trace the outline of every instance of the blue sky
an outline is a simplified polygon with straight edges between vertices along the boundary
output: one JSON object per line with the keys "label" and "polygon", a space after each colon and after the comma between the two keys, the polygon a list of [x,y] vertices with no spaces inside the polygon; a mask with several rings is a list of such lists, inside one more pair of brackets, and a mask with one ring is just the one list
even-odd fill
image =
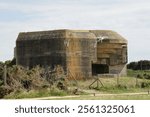
{"label": "blue sky", "polygon": [[34,31],[40,30],[63,29],[99,29],[114,30],[120,34],[128,40],[128,55],[129,61],[135,61],[143,59],[150,59],[150,4],[150,0],[0,0],[0,57],[0,61],[4,61],[13,58],[15,43],[17,37],[19,32]]}

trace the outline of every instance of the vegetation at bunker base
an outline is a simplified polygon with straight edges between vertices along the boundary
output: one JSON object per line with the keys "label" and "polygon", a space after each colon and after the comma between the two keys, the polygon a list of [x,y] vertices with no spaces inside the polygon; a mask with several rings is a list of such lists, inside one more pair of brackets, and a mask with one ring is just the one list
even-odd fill
{"label": "vegetation at bunker base", "polygon": [[[85,79],[76,81],[72,80],[68,80],[64,73],[63,69],[59,66],[56,67],[54,71],[50,69],[46,70],[38,66],[32,69],[28,70],[20,66],[15,66],[17,65],[9,64],[13,62],[8,62],[4,63],[0,63],[0,97],[3,98],[12,99],[31,98],[41,97],[54,96],[61,96],[74,95],[74,90],[78,88],[80,90],[78,94],[83,95],[80,97],[74,99],[128,99],[150,99],[149,95],[127,96],[101,96],[91,97],[86,95],[95,93],[104,94],[108,93],[115,94],[125,93],[144,92],[148,92],[150,89],[150,79],[147,77],[150,72],[149,70],[128,70],[128,77],[120,77],[119,79],[115,78],[99,78],[103,85],[99,84],[99,87],[97,87],[97,83],[93,84],[91,88],[92,89],[89,89],[89,85],[96,80],[94,79],[96,78]],[[4,85],[3,76],[4,72],[3,70],[4,66],[7,63],[7,85]],[[137,75],[142,76],[137,78]],[[143,74],[148,74],[146,75]]]}
{"label": "vegetation at bunker base", "polygon": [[[137,79],[133,77],[120,77],[118,82],[117,83],[117,78],[100,78],[101,83],[102,81],[103,87],[100,83],[98,88],[96,82],[93,86],[92,84],[92,89],[97,90],[95,91],[99,91],[99,93],[129,93],[134,92],[132,93],[139,92],[145,92],[149,91],[150,85],[150,80],[144,79]],[[90,79],[88,80],[83,80],[78,82],[78,86],[83,88],[84,89],[89,89],[89,85],[93,82],[94,82],[95,79]],[[143,85],[143,84],[148,84],[144,86]]]}
{"label": "vegetation at bunker base", "polygon": [[[112,94],[129,93],[147,92],[148,92],[149,88],[149,86],[142,88],[142,83],[144,82],[148,82],[150,85],[150,81],[148,80],[138,79],[138,84],[140,84],[136,86],[136,78],[127,77],[121,78],[120,79],[120,85],[118,86],[116,82],[117,79],[115,78],[102,78],[101,81],[103,83],[104,87],[103,88],[100,84],[99,88],[95,88],[97,84],[93,85],[93,89],[89,89],[89,87],[88,87],[95,79],[86,80],[82,80],[78,81],[78,87],[82,90],[86,92],[86,90],[93,90],[96,92],[94,93],[105,94],[111,93]],[[16,98],[14,99],[27,98],[43,97],[52,96],[66,96],[72,94],[72,93],[71,89],[67,91],[61,90],[55,87],[51,88],[47,88],[35,90],[34,89],[27,92],[26,90],[20,90],[12,93],[4,97],[7,98]],[[92,97],[88,96],[88,94],[93,94],[93,92],[89,92],[87,93],[83,93],[87,95],[87,96],[81,96],[82,99],[93,99],[91,98],[100,99],[104,99],[104,98],[108,99],[112,99],[116,97],[116,99],[124,99],[124,98],[128,99],[128,97],[132,99],[134,99],[134,96],[106,96]],[[73,82],[68,85],[73,88],[75,87],[74,82]],[[139,96],[143,99],[150,99],[149,97],[145,96]],[[74,98],[77,99],[79,98]]]}
{"label": "vegetation at bunker base", "polygon": [[44,89],[35,90],[31,90],[27,92],[26,90],[19,90],[15,92],[10,93],[10,94],[5,96],[4,98],[9,99],[15,99],[30,98],[36,98],[41,97],[56,96],[65,96],[69,94],[65,91],[57,89],[59,88],[52,89],[48,88],[44,88]]}
{"label": "vegetation at bunker base", "polygon": [[0,87],[0,98],[30,98],[48,96],[54,96],[52,95],[59,96],[67,95],[70,93],[67,89],[64,78],[65,76],[63,75],[64,73],[60,66],[55,67],[55,69],[51,70],[50,68],[44,69],[38,66],[29,70],[24,68],[21,66],[11,65],[7,65],[7,68],[6,83],[4,83],[4,67],[5,63],[3,63],[1,64],[2,70],[1,68]]}

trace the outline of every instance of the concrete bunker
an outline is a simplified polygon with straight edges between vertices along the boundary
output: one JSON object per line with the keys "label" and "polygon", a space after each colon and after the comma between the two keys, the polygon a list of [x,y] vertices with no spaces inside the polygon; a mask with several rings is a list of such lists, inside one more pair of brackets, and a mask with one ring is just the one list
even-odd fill
{"label": "concrete bunker", "polygon": [[33,32],[25,32],[19,33],[16,43],[15,56],[17,65],[22,65],[22,66],[31,68],[37,65],[39,65],[43,67],[53,67],[56,65],[61,65],[63,68],[66,74],[70,74],[75,77],[80,76],[81,78],[86,77],[91,77],[92,75],[105,74],[115,74],[126,75],[127,52],[127,40],[125,39],[117,33],[113,31],[109,30],[71,30],[66,29],[62,30],[41,31]]}

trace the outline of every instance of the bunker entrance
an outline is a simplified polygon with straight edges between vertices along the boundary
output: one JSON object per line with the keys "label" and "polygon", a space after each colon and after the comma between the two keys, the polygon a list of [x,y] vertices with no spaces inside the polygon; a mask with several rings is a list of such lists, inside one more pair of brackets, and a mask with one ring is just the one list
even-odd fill
{"label": "bunker entrance", "polygon": [[109,66],[106,64],[92,64],[92,75],[102,74],[109,73]]}

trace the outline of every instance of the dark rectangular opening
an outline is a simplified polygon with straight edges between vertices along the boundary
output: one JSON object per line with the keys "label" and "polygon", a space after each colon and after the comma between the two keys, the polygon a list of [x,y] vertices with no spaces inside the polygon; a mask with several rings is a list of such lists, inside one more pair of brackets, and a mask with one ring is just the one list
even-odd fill
{"label": "dark rectangular opening", "polygon": [[102,74],[109,73],[109,66],[106,64],[92,64],[92,75]]}

